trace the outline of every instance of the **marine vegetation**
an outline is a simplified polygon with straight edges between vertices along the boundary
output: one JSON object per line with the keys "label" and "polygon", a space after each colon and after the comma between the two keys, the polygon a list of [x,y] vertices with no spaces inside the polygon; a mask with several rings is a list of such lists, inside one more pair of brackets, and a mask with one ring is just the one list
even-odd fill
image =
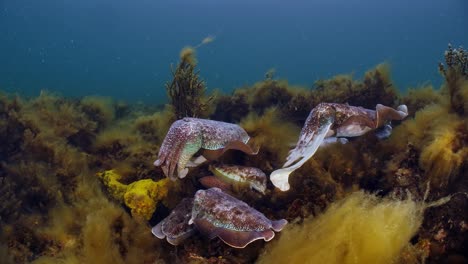
{"label": "marine vegetation", "polygon": [[[176,68],[177,69],[172,69],[172,73],[173,77],[172,81],[166,84],[166,88],[171,104],[174,108],[175,116],[179,119],[186,117],[204,117],[209,109],[209,104],[212,99],[212,97],[207,98],[204,96],[206,88],[204,82],[199,78],[198,74],[195,70],[196,65],[195,52],[195,48],[187,47],[180,52],[180,61]],[[205,38],[210,42],[213,40]]]}
{"label": "marine vegetation", "polygon": [[258,263],[364,263],[391,263],[396,261],[411,239],[416,233],[421,225],[423,217],[423,205],[409,199],[403,201],[396,199],[378,197],[361,191],[354,193],[330,206],[324,213],[315,218],[311,217],[304,219],[302,225],[291,225],[283,230],[280,238],[266,246],[265,250],[259,259]]}
{"label": "marine vegetation", "polygon": [[[4,263],[241,263],[293,262],[300,257],[301,263],[314,262],[318,257],[322,262],[429,263],[467,263],[468,181],[468,84],[465,49],[449,47],[440,68],[444,82],[440,89],[427,84],[403,94],[393,85],[388,65],[378,65],[359,79],[349,75],[339,75],[327,80],[319,80],[309,87],[298,87],[272,77],[226,94],[210,97],[196,71],[193,50],[184,50],[167,86],[170,99],[167,105],[127,104],[100,97],[68,98],[44,92],[37,97],[28,99],[6,94],[0,94],[0,257]],[[381,129],[355,137],[320,140],[313,152],[288,178],[290,191],[283,192],[270,181],[269,176],[276,170],[281,169],[291,150],[296,150],[302,127],[313,127],[307,121],[312,109],[337,109],[332,106],[361,110],[368,113],[355,128],[362,132],[382,125]],[[398,117],[390,116],[391,124],[375,121],[378,104],[388,106]],[[253,168],[264,173],[257,187],[239,168]],[[215,177],[229,187],[223,192],[204,180],[205,176]],[[240,186],[228,179],[247,179]],[[254,219],[261,225],[253,227],[246,219]],[[345,135],[338,125],[331,130]]]}

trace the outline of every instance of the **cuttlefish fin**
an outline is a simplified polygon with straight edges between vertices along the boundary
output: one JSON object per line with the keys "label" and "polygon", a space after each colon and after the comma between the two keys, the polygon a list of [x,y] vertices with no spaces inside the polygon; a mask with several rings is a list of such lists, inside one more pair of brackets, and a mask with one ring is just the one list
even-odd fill
{"label": "cuttlefish fin", "polygon": [[[273,171],[270,176],[270,179],[274,186],[278,188],[282,191],[286,191],[290,189],[290,185],[288,181],[289,175],[294,171],[300,167],[312,157],[323,142],[325,137],[330,129],[333,123],[334,118],[327,118],[327,122],[319,127],[313,134],[309,143],[304,146],[302,146],[300,155],[298,155],[293,151],[289,154],[299,161],[289,166]],[[284,164],[290,164],[292,162]]]}
{"label": "cuttlefish fin", "polygon": [[163,220],[152,228],[151,231],[153,235],[160,239],[164,239],[166,236],[162,231],[162,225],[164,220]]}
{"label": "cuttlefish fin", "polygon": [[219,228],[217,235],[221,240],[230,246],[236,248],[245,248],[249,244],[257,240],[262,239],[265,241],[269,241],[273,239],[275,235],[273,231],[269,229],[262,231],[240,231],[227,229],[223,228]]}
{"label": "cuttlefish fin", "polygon": [[390,108],[392,107],[385,106],[381,104],[377,104],[376,107],[376,127],[374,128],[380,127],[386,124],[387,121],[396,120],[403,120],[408,114],[408,110],[406,105],[401,105],[396,109]]}

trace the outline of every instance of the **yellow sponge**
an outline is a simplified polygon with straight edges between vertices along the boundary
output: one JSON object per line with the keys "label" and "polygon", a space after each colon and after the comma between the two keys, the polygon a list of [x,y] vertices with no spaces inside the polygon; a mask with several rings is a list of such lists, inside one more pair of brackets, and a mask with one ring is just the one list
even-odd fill
{"label": "yellow sponge", "polygon": [[118,181],[123,177],[113,170],[109,170],[97,174],[103,181],[103,182],[107,187],[110,194],[116,199],[124,203],[127,207],[131,209],[132,216],[142,217],[147,220],[149,220],[154,212],[158,203],[167,197],[169,180],[167,178],[157,181],[156,182],[150,179],[145,179],[126,185]]}

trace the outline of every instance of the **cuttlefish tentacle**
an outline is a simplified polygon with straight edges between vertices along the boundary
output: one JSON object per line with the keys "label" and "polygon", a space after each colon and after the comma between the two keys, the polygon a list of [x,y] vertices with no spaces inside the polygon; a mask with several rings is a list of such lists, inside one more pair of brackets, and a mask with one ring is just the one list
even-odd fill
{"label": "cuttlefish tentacle", "polygon": [[385,106],[381,104],[377,104],[376,109],[376,128],[384,126],[387,121],[390,120],[401,120],[405,118],[408,114],[408,110],[406,105],[400,105],[396,110],[390,107]]}
{"label": "cuttlefish tentacle", "polygon": [[283,191],[289,190],[290,186],[288,180],[289,174],[300,167],[309,159],[313,156],[326,137],[336,136],[337,137],[354,137],[363,135],[370,131],[386,125],[388,121],[395,120],[402,120],[409,114],[406,105],[401,105],[396,109],[391,108],[380,104],[376,105],[376,110],[364,109],[366,108],[352,106],[345,104],[325,103],[321,103],[314,108],[310,113],[301,132],[300,137],[296,146],[289,154],[282,168],[273,172],[270,176],[272,183],[278,188]]}
{"label": "cuttlefish tentacle", "polygon": [[175,170],[180,178],[184,178],[188,171],[186,167],[189,162],[191,157],[199,150],[202,144],[201,132],[198,128],[196,123],[190,121],[184,118],[180,120],[175,121],[169,130],[159,152],[158,160],[154,162],[154,166],[161,166],[165,175],[174,180],[178,177],[174,176]]}
{"label": "cuttlefish tentacle", "polygon": [[322,143],[327,134],[329,134],[330,129],[334,121],[334,116],[335,112],[332,107],[324,105],[324,107],[318,107],[313,109],[306,121],[307,125],[303,127],[300,138],[295,149],[290,152],[284,165],[283,168],[275,171],[270,175],[270,179],[276,187],[283,191],[289,190],[290,186],[288,180],[290,173],[302,166],[307,160],[311,158]]}

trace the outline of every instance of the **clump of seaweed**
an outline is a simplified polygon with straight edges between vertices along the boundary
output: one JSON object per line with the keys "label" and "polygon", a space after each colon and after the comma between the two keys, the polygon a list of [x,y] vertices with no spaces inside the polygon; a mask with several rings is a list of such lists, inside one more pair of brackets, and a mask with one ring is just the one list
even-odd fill
{"label": "clump of seaweed", "polygon": [[136,118],[133,125],[136,130],[141,136],[144,141],[159,144],[163,141],[166,134],[170,126],[176,119],[171,107],[167,106],[162,110],[150,115],[141,115]]}
{"label": "clump of seaweed", "polygon": [[115,113],[114,104],[110,98],[101,97],[95,96],[87,96],[80,100],[81,109],[89,118],[97,123],[100,127],[104,127],[110,124],[110,123],[115,117]]}
{"label": "clump of seaweed", "polygon": [[0,149],[0,161],[7,160],[9,155],[14,155],[19,151],[19,147],[23,138],[23,133],[25,128],[23,124],[18,120],[18,115],[21,110],[22,102],[17,96],[10,100],[7,96],[0,93],[0,143],[2,147]]}
{"label": "clump of seaweed", "polygon": [[160,242],[154,240],[149,232],[147,226],[132,218],[119,206],[113,203],[103,194],[95,183],[95,179],[88,178],[78,186],[75,200],[70,204],[59,204],[50,211],[48,224],[37,227],[36,233],[53,241],[55,246],[43,251],[35,257],[35,263],[65,262],[78,263],[150,263],[160,260],[160,251],[156,250]]}
{"label": "clump of seaweed", "polygon": [[435,90],[431,85],[426,85],[421,87],[415,88],[410,88],[407,93],[401,99],[401,103],[406,105],[410,111],[409,115],[414,115],[418,111],[430,105],[435,104],[439,104],[442,102],[443,98],[439,91]]}
{"label": "clump of seaweed", "polygon": [[299,127],[297,127],[293,124],[283,120],[278,117],[278,112],[276,108],[271,108],[266,110],[260,117],[257,113],[253,112],[243,119],[242,119],[240,124],[252,138],[254,145],[261,146],[261,151],[256,155],[249,158],[248,164],[259,168],[267,172],[271,172],[275,168],[275,164],[283,162],[277,159],[286,155],[289,149],[289,145],[284,143],[289,143],[294,144],[297,138],[297,134],[299,133]]}
{"label": "clump of seaweed", "polygon": [[[38,98],[27,100],[1,95],[0,100],[0,122],[5,125],[0,128],[0,142],[5,142],[5,148],[1,148],[0,163],[0,177],[2,202],[0,208],[0,243],[8,248],[7,257],[3,249],[0,253],[3,260],[11,259],[15,263],[47,263],[60,261],[76,263],[101,262],[134,263],[153,262],[160,258],[158,251],[154,251],[158,244],[148,231],[147,226],[132,218],[123,208],[112,203],[103,193],[93,174],[96,168],[107,163],[105,157],[94,151],[97,138],[112,125],[116,122],[114,112],[115,107],[106,100],[100,103],[99,98],[79,100],[69,100],[43,92]],[[152,168],[150,160],[156,155],[151,150],[142,147],[124,150],[141,159],[140,163],[149,163],[145,172],[137,165],[137,172],[147,175]],[[144,142],[136,129],[131,130],[139,142]]]}
{"label": "clump of seaweed", "polygon": [[353,80],[351,75],[339,75],[329,80],[320,80],[315,83],[314,89],[316,90],[315,95],[315,104],[323,102],[348,103],[351,105],[360,106],[371,109],[374,108],[377,102],[384,105],[393,106],[398,98],[396,90],[392,82],[391,81],[389,67],[387,64],[379,64],[373,69],[366,72],[362,81],[357,81]]}
{"label": "clump of seaweed", "polygon": [[[451,183],[457,180],[462,174],[460,170],[464,165],[468,157],[468,140],[467,142],[468,127],[465,106],[468,96],[468,81],[465,76],[464,59],[466,55],[463,49],[457,50],[453,50],[450,45],[445,55],[448,68],[441,66],[441,72],[444,76],[446,80],[441,91],[436,95],[432,92],[428,93],[426,99],[436,99],[416,113],[414,119],[410,119],[404,122],[394,132],[394,136],[391,137],[390,141],[393,146],[387,146],[387,149],[392,149],[395,153],[404,149],[408,143],[412,145],[419,151],[419,165],[425,172],[433,188],[445,189]],[[418,97],[417,101],[422,101]]]}
{"label": "clump of seaweed", "polygon": [[159,168],[155,168],[152,161],[157,155],[161,143],[171,124],[175,119],[171,106],[167,106],[154,113],[138,112],[122,119],[116,120],[109,126],[99,132],[89,152],[99,157],[95,162],[104,169],[115,169],[123,175],[123,182],[128,183],[143,179],[152,178],[160,179],[162,176],[162,172]]}
{"label": "clump of seaweed", "polygon": [[195,49],[191,47],[185,47],[180,54],[180,61],[176,68],[172,70],[173,80],[169,83],[166,84],[166,88],[171,104],[174,108],[175,116],[179,119],[186,117],[206,117],[209,110],[208,104],[212,99],[212,97],[205,98],[205,93],[206,89],[204,81],[200,80],[198,71],[195,70],[196,66]]}
{"label": "clump of seaweed", "polygon": [[248,96],[247,94],[235,92],[231,95],[221,95],[216,97],[216,103],[215,101],[216,108],[210,117],[210,119],[217,120],[222,120],[226,122],[235,123],[239,122],[243,118],[248,115],[250,111],[249,107],[249,103],[247,101]]}
{"label": "clump of seaweed", "polygon": [[402,251],[416,233],[422,222],[424,205],[415,202],[409,199],[402,201],[389,198],[382,198],[362,192],[356,192],[330,206],[325,213],[315,218],[306,218],[302,224],[292,224],[286,227],[281,234],[280,238],[266,246],[257,263],[270,263],[274,262],[287,263],[314,263],[318,262],[333,263],[391,263],[399,258]]}
{"label": "clump of seaweed", "polygon": [[449,44],[445,54],[445,65],[439,62],[439,70],[444,77],[446,82],[443,88],[448,94],[450,102],[451,110],[461,115],[463,115],[468,109],[468,52],[461,47],[455,49]]}
{"label": "clump of seaweed", "polygon": [[[410,118],[394,129],[392,135],[387,142],[382,143],[381,156],[387,156],[394,152],[384,167],[385,176],[381,181],[384,185],[389,184],[386,189],[403,197],[407,197],[404,193],[409,191],[418,199],[423,199],[423,186],[427,184],[431,188],[426,200],[435,200],[443,196],[452,194],[453,198],[445,205],[427,210],[422,226],[414,246],[424,245],[429,263],[437,263],[444,259],[457,259],[462,262],[466,260],[466,254],[462,252],[467,240],[465,224],[467,220],[466,194],[468,187],[465,175],[468,157],[468,121],[466,107],[468,88],[463,61],[464,52],[454,51],[450,46],[445,55],[447,68],[440,64],[441,74],[446,78],[441,90],[437,91],[427,88],[419,92],[415,92],[404,97],[403,101],[412,102],[419,107],[415,113],[414,118]],[[422,102],[427,102],[425,107]]]}
{"label": "clump of seaweed", "polygon": [[324,102],[347,103],[351,105],[361,106],[374,109],[377,102],[385,105],[394,106],[398,104],[398,96],[395,88],[390,79],[389,67],[385,64],[380,64],[374,69],[367,72],[362,81],[354,80],[351,75],[340,75],[328,80],[320,80],[315,83],[312,89],[296,86],[289,85],[287,81],[283,80],[267,79],[249,86],[238,89],[230,96],[231,100],[226,96],[222,96],[215,101],[217,106],[215,112],[211,117],[223,117],[223,120],[232,121],[237,121],[246,116],[250,112],[254,112],[260,115],[269,108],[276,107],[280,118],[293,122],[298,125],[302,125],[307,117],[311,109],[320,103]]}

